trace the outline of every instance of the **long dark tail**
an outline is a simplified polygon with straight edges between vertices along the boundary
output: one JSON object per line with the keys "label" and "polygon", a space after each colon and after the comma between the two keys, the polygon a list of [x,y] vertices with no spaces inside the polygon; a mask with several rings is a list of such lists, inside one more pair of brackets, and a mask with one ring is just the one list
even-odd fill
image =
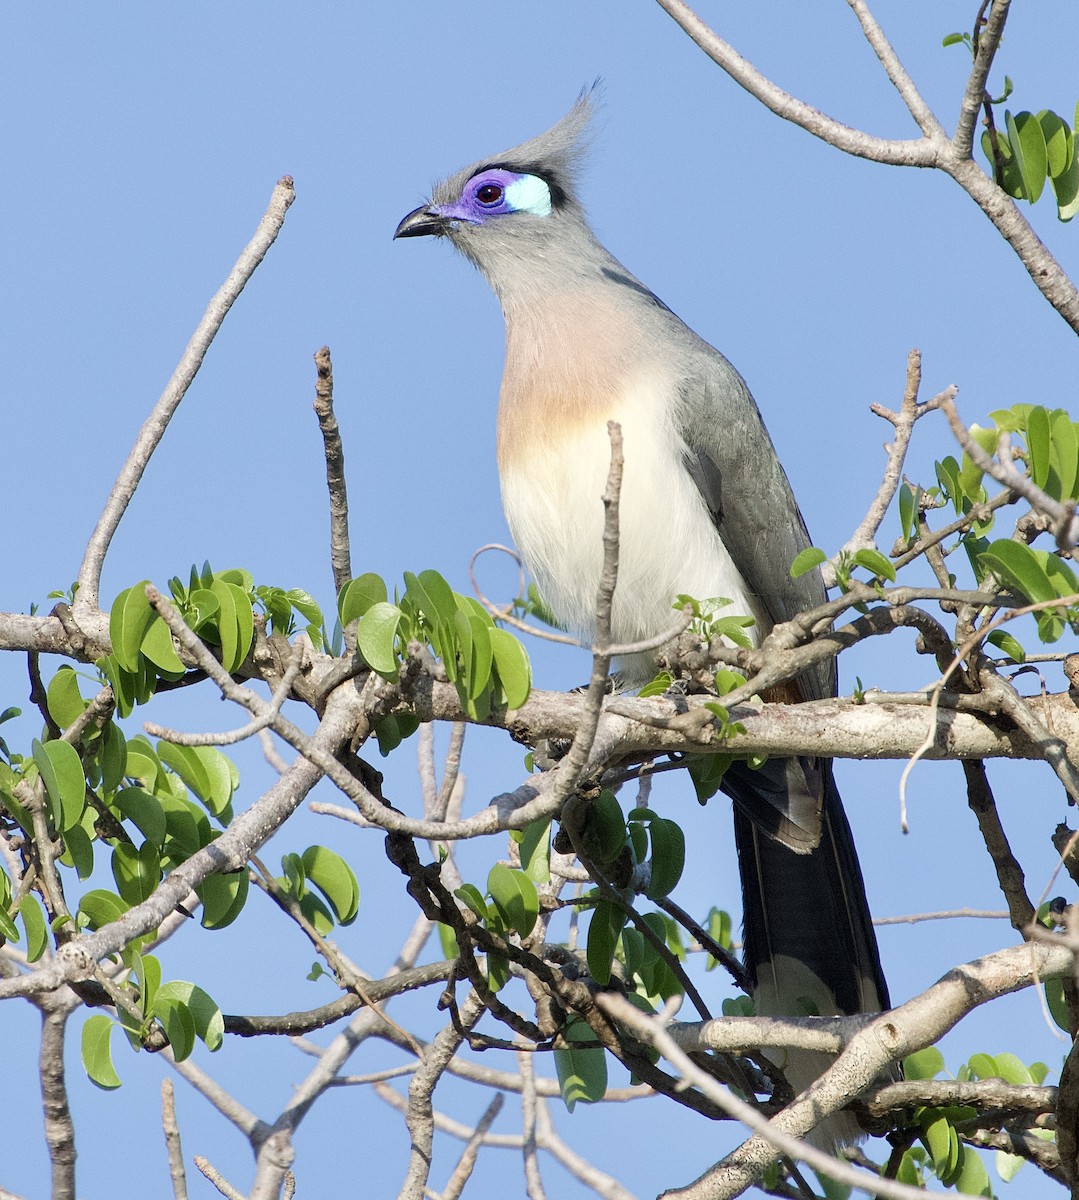
{"label": "long dark tail", "polygon": [[735,833],[743,893],[745,961],[755,985],[759,1011],[785,1015],[844,1014],[878,1011],[890,1005],[854,842],[833,777],[831,760],[820,760],[814,764],[822,784],[822,826],[819,846],[807,853],[797,853],[765,832],[751,814],[761,806],[745,803],[755,773],[744,771],[731,781],[735,799]]}

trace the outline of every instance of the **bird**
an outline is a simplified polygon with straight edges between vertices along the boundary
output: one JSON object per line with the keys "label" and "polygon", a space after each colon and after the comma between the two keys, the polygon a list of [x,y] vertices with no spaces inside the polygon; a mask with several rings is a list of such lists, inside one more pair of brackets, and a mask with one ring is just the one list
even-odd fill
{"label": "bird", "polygon": [[[611,615],[612,640],[625,646],[658,636],[672,626],[677,595],[729,600],[722,612],[754,618],[749,633],[758,645],[775,625],[824,602],[826,593],[819,569],[791,578],[790,565],[811,539],[755,400],[738,371],[600,244],[588,223],[577,185],[596,105],[594,90],[585,90],[568,113],[547,132],[464,168],[433,188],[430,200],[402,218],[393,237],[443,236],[482,272],[500,302],[505,322],[505,362],[498,405],[496,447],[503,508],[512,537],[549,610],[590,645],[602,561],[603,493],[610,462],[609,420],[621,423],[624,449],[618,574]],[[759,770],[735,761],[720,786],[733,801],[735,842],[742,886],[745,960],[758,1013],[774,1015],[851,1015],[890,1007],[856,848],[828,758],[771,758]],[[797,677],[784,699],[814,700],[838,694],[834,659]],[[793,1051],[775,1056],[796,1093],[808,1086],[831,1061],[823,1056]],[[640,652],[620,662],[622,685],[641,685],[653,676],[654,652]],[[840,1114],[823,1127],[817,1143],[839,1145],[862,1136],[852,1116]]]}

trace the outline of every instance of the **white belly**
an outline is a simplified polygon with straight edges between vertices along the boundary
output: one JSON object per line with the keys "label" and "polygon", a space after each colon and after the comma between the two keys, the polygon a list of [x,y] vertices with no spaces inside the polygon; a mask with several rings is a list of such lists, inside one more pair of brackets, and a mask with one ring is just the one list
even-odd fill
{"label": "white belly", "polygon": [[[697,488],[684,465],[682,445],[672,429],[655,426],[656,393],[645,383],[626,391],[611,416],[622,424],[625,466],[620,508],[620,562],[613,609],[614,641],[625,644],[653,636],[675,624],[674,597],[684,593],[702,600],[721,596],[733,602],[724,612],[761,618],[762,612],[718,535]],[[503,505],[514,540],[543,597],[562,624],[587,641],[594,634],[596,598],[602,561],[603,493],[611,459],[605,412],[594,424],[579,424],[563,433],[548,430],[545,444],[532,447],[529,455],[504,466],[502,480]],[[647,663],[632,665],[646,672]]]}

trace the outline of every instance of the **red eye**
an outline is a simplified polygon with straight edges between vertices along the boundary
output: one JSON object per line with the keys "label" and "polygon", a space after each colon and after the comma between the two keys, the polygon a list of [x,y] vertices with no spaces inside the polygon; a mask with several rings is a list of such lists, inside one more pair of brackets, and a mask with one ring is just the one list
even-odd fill
{"label": "red eye", "polygon": [[481,204],[488,205],[495,205],[503,198],[504,190],[502,186],[494,183],[489,183],[481,186],[476,193],[476,197]]}

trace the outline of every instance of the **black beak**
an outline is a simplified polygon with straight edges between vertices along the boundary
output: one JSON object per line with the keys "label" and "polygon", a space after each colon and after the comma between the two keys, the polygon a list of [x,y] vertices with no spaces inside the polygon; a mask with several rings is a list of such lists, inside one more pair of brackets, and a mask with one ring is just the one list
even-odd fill
{"label": "black beak", "polygon": [[448,221],[444,216],[429,206],[423,206],[414,210],[405,216],[398,225],[394,234],[394,239],[405,237],[412,237],[428,235],[443,236],[447,231]]}

